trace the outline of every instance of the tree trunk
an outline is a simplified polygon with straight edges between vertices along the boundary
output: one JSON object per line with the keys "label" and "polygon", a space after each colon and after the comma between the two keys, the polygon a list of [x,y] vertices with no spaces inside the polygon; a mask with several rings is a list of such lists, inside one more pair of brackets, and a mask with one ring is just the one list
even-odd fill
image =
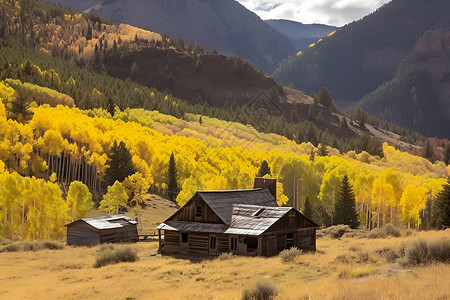
{"label": "tree trunk", "polygon": [[144,231],[143,225],[141,219],[139,207],[139,203],[138,203],[137,199],[135,199],[137,211],[138,217],[138,221],[140,225],[141,233],[141,234],[145,234]]}
{"label": "tree trunk", "polygon": [[21,228],[21,237],[23,241],[24,238],[24,223],[25,207],[25,203],[23,204],[22,213]]}
{"label": "tree trunk", "polygon": [[378,204],[377,211],[377,228],[380,228],[380,204]]}

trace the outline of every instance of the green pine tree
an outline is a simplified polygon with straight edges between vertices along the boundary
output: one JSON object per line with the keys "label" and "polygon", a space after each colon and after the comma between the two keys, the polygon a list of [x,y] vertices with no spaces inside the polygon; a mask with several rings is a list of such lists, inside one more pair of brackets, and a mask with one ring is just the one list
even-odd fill
{"label": "green pine tree", "polygon": [[305,200],[303,212],[303,215],[311,220],[312,219],[312,215],[313,213],[311,205],[309,199],[308,195]]}
{"label": "green pine tree", "polygon": [[342,185],[340,189],[337,194],[334,211],[333,225],[343,224],[348,225],[353,229],[357,228],[359,225],[358,215],[355,208],[355,196],[352,187],[349,182],[347,175],[345,175],[342,181]]}
{"label": "green pine tree", "polygon": [[318,156],[328,156],[328,153],[327,146],[321,143],[318,146],[318,150],[317,152]]}
{"label": "green pine tree", "polygon": [[132,161],[132,156],[129,151],[126,147],[125,143],[122,141],[118,144],[116,140],[115,140],[110,150],[109,159],[108,163],[109,167],[106,172],[106,179],[109,187],[116,181],[122,182],[126,177],[135,173],[136,169]]}
{"label": "green pine tree", "polygon": [[270,167],[269,166],[267,161],[266,160],[262,160],[264,161],[262,162],[258,172],[257,177],[264,177],[266,175],[271,175]]}
{"label": "green pine tree", "polygon": [[449,179],[443,190],[437,195],[434,201],[432,208],[431,225],[436,228],[439,228],[444,225],[446,226],[450,226],[450,179]]}
{"label": "green pine tree", "polygon": [[318,97],[318,101],[323,105],[328,108],[333,112],[337,112],[338,110],[327,88],[323,86],[319,93]]}
{"label": "green pine tree", "polygon": [[34,101],[24,96],[20,93],[18,93],[16,98],[15,99],[11,101],[11,108],[9,112],[9,116],[11,119],[16,121],[20,123],[26,123],[31,120],[34,114],[30,109],[31,106],[33,102]]}
{"label": "green pine tree", "polygon": [[176,165],[174,156],[173,151],[170,157],[168,172],[168,189],[167,191],[168,197],[171,201],[175,202],[178,194],[179,193],[179,189],[177,180],[177,176]]}

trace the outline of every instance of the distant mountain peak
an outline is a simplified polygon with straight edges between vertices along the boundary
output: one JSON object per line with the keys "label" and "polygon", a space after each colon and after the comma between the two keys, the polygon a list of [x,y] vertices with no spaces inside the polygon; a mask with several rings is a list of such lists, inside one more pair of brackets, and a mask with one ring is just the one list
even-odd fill
{"label": "distant mountain peak", "polygon": [[110,0],[103,1],[93,0],[51,0],[51,1],[82,10],[88,10],[111,19],[116,22],[121,22],[144,28],[149,28],[153,31],[163,34],[167,34],[176,39],[182,38],[187,43],[199,42],[208,49],[215,49],[228,56],[240,56],[256,67],[271,73],[284,58],[296,53],[294,46],[288,38],[264,22],[254,13],[248,10],[238,2],[233,0],[208,1],[200,0]]}

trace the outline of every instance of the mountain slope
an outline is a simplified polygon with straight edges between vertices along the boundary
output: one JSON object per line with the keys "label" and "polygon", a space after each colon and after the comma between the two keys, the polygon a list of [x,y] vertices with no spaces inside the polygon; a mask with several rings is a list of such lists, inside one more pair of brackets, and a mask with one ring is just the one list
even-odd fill
{"label": "mountain slope", "polygon": [[338,28],[334,26],[325,25],[321,24],[301,24],[303,23],[287,20],[277,19],[275,20],[266,20],[265,22],[271,25],[275,29],[281,33],[287,36],[293,43],[297,51],[303,50],[307,48],[310,44],[315,43],[319,39],[326,36]]}
{"label": "mountain slope", "polygon": [[199,0],[118,0],[114,1],[70,0],[52,0],[52,2],[58,3],[85,11],[95,12],[116,22],[121,22],[144,28],[148,28],[161,34],[165,33],[176,39],[180,38],[189,43],[199,42],[209,49],[216,49],[225,55],[232,56],[236,55],[240,56],[258,68],[262,68],[267,72],[272,72],[280,61],[296,51],[290,40],[267,24],[254,14],[234,0],[209,1]]}
{"label": "mountain slope", "polygon": [[450,31],[439,30],[426,32],[424,36],[420,38],[410,55],[401,62],[396,76],[393,80],[386,83],[356,103],[354,107],[359,107],[379,118],[390,120],[398,124],[418,131],[429,136],[450,137],[450,50]]}
{"label": "mountain slope", "polygon": [[390,80],[395,76],[400,61],[408,55],[418,40],[427,30],[450,27],[450,2],[438,0],[425,1],[421,0],[393,0],[365,18],[347,25],[337,30],[335,34],[303,52],[301,56],[292,57],[282,62],[274,74],[275,79],[287,84],[291,82],[298,88],[303,90],[307,93],[316,92],[323,86],[327,86],[337,103],[341,108],[357,101],[370,92],[376,89],[382,82]]}

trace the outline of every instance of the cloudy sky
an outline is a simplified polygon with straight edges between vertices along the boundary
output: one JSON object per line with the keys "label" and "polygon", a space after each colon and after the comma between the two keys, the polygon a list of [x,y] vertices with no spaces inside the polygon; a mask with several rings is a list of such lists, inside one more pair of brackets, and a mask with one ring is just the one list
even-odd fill
{"label": "cloudy sky", "polygon": [[248,9],[254,12],[263,19],[287,19],[301,22],[306,24],[317,23],[340,26],[344,25],[352,21],[357,20],[363,17],[390,0],[236,0]]}

